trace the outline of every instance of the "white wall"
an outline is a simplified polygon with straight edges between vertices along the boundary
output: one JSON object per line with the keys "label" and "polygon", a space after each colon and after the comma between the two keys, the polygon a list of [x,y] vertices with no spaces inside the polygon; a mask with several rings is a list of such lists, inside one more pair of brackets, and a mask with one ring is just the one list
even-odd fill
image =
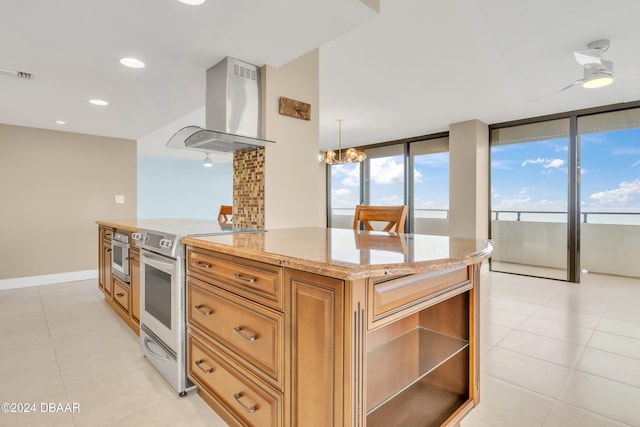
{"label": "white wall", "polygon": [[[266,229],[307,226],[326,226],[325,168],[318,160],[319,146],[319,51],[316,49],[279,68],[265,66],[262,71],[264,100],[263,105],[262,136],[277,143],[267,145],[265,155],[265,225]],[[282,96],[311,104],[311,121],[279,115],[279,98]]]}
{"label": "white wall", "polygon": [[450,125],[449,142],[450,168],[450,182],[449,235],[453,237],[484,239],[488,238],[489,183],[489,140],[488,125],[477,120],[471,120]]}
{"label": "white wall", "polygon": [[205,106],[139,139],[137,144],[138,166],[138,218],[192,218],[215,219],[221,204],[231,205],[232,201],[232,154],[224,153],[209,154],[214,163],[212,168],[204,168],[203,163],[205,152],[167,147],[166,144],[173,134],[185,126],[193,125],[205,127]]}
{"label": "white wall", "polygon": [[[75,279],[66,275],[64,280],[58,280],[64,273],[81,272],[77,279],[86,277],[86,272],[96,270],[98,257],[98,228],[94,221],[101,219],[130,219],[136,217],[136,141],[0,124],[0,195],[2,199],[0,213],[0,280],[38,276],[57,276],[52,280],[37,283],[50,283]],[[116,194],[125,196],[125,204],[115,204]],[[29,279],[32,285],[36,279]]]}

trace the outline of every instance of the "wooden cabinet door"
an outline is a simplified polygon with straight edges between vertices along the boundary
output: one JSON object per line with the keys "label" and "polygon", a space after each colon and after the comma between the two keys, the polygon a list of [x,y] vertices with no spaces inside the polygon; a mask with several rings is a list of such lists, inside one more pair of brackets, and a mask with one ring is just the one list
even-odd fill
{"label": "wooden cabinet door", "polygon": [[338,426],[343,424],[343,397],[345,382],[343,355],[344,350],[343,335],[344,281],[295,270],[285,269],[285,277],[287,300],[286,307],[290,309],[288,324],[291,349],[291,366],[290,385],[291,395],[290,426],[321,427]]}
{"label": "wooden cabinet door", "polygon": [[110,297],[112,296],[113,292],[113,280],[111,266],[112,268],[112,249],[110,243],[108,246],[103,239],[102,254],[103,252],[102,259],[103,263],[101,267],[102,271],[103,279],[103,292]]}
{"label": "wooden cabinet door", "polygon": [[104,292],[104,284],[105,280],[104,275],[105,274],[104,267],[105,262],[104,257],[104,252],[103,247],[104,245],[103,241],[104,237],[104,227],[100,226],[99,228],[98,245],[98,285],[100,290]]}
{"label": "wooden cabinet door", "polygon": [[130,311],[132,319],[139,324],[140,320],[140,261],[138,253],[132,251],[130,259],[130,286],[131,302]]}
{"label": "wooden cabinet door", "polygon": [[98,275],[99,273],[98,281],[99,289],[103,291],[108,297],[111,297],[113,292],[113,280],[111,272],[112,265],[111,242],[113,231],[110,227],[99,226],[98,241],[99,248],[98,253]]}

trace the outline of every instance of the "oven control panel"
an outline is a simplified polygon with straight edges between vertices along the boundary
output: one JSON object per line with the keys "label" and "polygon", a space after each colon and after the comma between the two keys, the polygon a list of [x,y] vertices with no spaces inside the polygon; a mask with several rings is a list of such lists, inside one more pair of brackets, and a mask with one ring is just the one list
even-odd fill
{"label": "oven control panel", "polygon": [[136,239],[140,248],[170,257],[175,258],[181,258],[185,255],[182,252],[184,251],[183,246],[180,242],[180,237],[176,235],[160,231],[144,230],[139,230],[139,232],[133,234],[140,234],[140,240]]}

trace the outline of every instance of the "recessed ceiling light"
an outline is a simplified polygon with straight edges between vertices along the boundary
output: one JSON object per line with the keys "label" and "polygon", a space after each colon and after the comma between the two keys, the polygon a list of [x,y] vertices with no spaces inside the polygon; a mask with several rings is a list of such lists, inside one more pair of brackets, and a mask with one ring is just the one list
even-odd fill
{"label": "recessed ceiling light", "polygon": [[61,125],[67,124],[66,123],[66,121],[62,120],[56,120],[55,123]]}
{"label": "recessed ceiling light", "polygon": [[125,66],[131,68],[144,68],[145,64],[141,61],[135,58],[122,58],[121,60],[120,58],[120,63]]}
{"label": "recessed ceiling light", "polygon": [[206,1],[204,0],[178,0],[182,3],[189,5],[200,5],[204,3]]}
{"label": "recessed ceiling light", "polygon": [[109,104],[108,102],[100,99],[92,99],[88,101],[91,102],[89,103],[100,106],[105,106]]}

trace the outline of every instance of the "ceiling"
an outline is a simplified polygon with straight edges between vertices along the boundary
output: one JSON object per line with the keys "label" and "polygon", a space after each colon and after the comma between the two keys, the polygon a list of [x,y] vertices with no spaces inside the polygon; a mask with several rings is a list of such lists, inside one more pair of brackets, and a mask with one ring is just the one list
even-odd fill
{"label": "ceiling", "polygon": [[[540,0],[533,2],[506,0],[380,0],[380,14],[363,4],[378,0],[209,0],[201,6],[187,6],[175,0],[3,0],[0,9],[0,67],[34,74],[34,80],[19,79],[0,73],[0,122],[11,124],[132,139],[139,139],[205,106],[205,71],[227,55],[258,65],[280,66],[314,48],[320,47],[320,129],[321,149],[337,145],[337,118],[343,118],[342,139],[344,145],[362,145],[448,130],[448,124],[477,118],[489,124],[591,107],[640,100],[640,57],[638,53],[640,2],[633,0],[596,1],[592,0]],[[557,94],[558,90],[582,77],[582,71],[571,52],[603,37],[612,41],[606,56],[614,62],[615,84],[590,91],[578,85]],[[117,62],[124,56],[134,56],[146,62],[145,69],[127,69]],[[104,98],[111,103],[106,108],[88,104],[89,98]]]}

